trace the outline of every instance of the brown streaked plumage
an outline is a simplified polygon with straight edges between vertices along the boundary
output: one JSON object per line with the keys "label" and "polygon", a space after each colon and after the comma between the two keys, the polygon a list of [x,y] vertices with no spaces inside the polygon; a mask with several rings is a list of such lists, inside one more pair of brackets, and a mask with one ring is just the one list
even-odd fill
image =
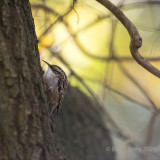
{"label": "brown streaked plumage", "polygon": [[64,97],[65,92],[67,87],[67,77],[64,71],[59,67],[55,65],[51,65],[47,62],[43,60],[48,66],[48,68],[45,72],[43,76],[45,82],[47,94],[49,102],[50,108],[49,114],[50,113],[51,115],[56,108],[57,110],[57,115],[59,112],[59,110],[62,104]]}

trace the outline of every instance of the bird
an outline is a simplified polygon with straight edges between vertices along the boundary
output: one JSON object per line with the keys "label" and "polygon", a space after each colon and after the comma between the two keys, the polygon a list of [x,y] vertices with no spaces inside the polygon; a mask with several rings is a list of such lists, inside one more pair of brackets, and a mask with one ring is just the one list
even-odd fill
{"label": "bird", "polygon": [[49,113],[51,116],[53,112],[57,109],[57,114],[59,114],[59,111],[63,101],[65,93],[67,88],[68,82],[66,74],[60,67],[56,65],[52,65],[47,62],[45,60],[41,60],[44,62],[49,66],[43,75],[44,82],[46,90],[47,96],[49,103]]}

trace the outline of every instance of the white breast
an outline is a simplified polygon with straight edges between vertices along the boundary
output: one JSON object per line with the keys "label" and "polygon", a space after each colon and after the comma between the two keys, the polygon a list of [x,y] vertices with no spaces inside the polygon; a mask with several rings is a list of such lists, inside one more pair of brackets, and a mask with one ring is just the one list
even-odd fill
{"label": "white breast", "polygon": [[57,91],[58,87],[57,88],[59,77],[55,75],[52,71],[50,67],[48,67],[48,68],[45,72],[43,76],[44,78],[47,83],[47,84],[50,88],[51,90],[55,89],[54,90],[56,89]]}

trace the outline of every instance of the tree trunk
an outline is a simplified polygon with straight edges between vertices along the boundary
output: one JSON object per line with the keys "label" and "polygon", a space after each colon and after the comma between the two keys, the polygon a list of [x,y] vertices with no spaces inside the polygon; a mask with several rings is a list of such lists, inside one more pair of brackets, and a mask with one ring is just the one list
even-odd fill
{"label": "tree trunk", "polygon": [[[79,91],[69,88],[68,96],[65,99],[65,105],[61,110],[60,116],[52,121],[56,134],[53,133],[50,123],[51,123],[48,112],[48,106],[47,99],[43,85],[42,74],[37,44],[38,42],[36,37],[34,23],[31,12],[31,8],[28,0],[0,0],[0,160],[65,160],[60,152],[58,151],[57,146],[71,160],[80,159],[92,160],[97,159],[105,159],[114,160],[114,153],[105,153],[105,147],[112,146],[108,130],[104,131],[104,127],[99,115],[94,106],[89,103],[81,103],[82,98],[85,102],[89,100]],[[75,104],[71,99],[76,99],[82,104]],[[88,111],[84,109],[88,106]],[[81,134],[82,130],[85,132]],[[76,93],[78,93],[78,98]]]}
{"label": "tree trunk", "polygon": [[31,7],[28,0],[1,0],[0,3],[0,159],[5,160],[11,159],[14,160],[20,159],[21,160],[36,160],[40,158],[45,159],[52,159],[51,156],[58,160],[58,156],[55,151],[54,144],[53,136],[50,128],[50,124],[48,116],[48,107],[45,94],[44,89],[42,82],[42,73],[37,45],[38,42],[36,37],[34,23],[31,12]]}

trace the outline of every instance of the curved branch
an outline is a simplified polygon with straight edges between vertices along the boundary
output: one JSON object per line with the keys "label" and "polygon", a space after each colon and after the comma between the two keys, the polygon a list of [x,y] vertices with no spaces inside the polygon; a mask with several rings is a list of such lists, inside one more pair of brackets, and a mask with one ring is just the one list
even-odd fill
{"label": "curved branch", "polygon": [[107,0],[96,0],[112,12],[124,26],[127,30],[129,34],[131,39],[130,44],[130,51],[133,57],[137,62],[139,64],[151,73],[160,78],[160,70],[159,70],[142,57],[139,52],[138,49],[139,48],[142,46],[142,40],[141,36],[140,36],[138,31],[132,22],[125,16],[121,10],[109,1]]}

